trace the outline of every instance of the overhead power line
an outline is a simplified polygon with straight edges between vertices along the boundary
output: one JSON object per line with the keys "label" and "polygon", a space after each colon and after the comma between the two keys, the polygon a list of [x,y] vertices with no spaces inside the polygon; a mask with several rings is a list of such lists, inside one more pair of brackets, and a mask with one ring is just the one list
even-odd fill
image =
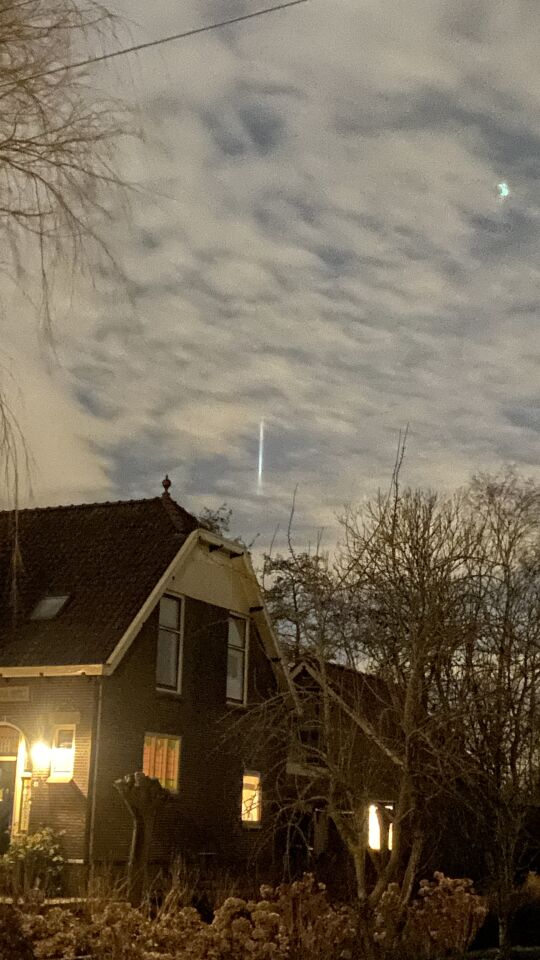
{"label": "overhead power line", "polygon": [[[138,44],[76,62],[55,67],[48,70],[29,75],[23,79],[28,81],[79,68],[161,45],[167,43],[179,40],[252,19],[285,9],[309,2],[309,0],[288,0],[286,2],[227,19],[216,23],[209,24],[171,35]],[[10,84],[6,83],[0,83],[0,88]]]}

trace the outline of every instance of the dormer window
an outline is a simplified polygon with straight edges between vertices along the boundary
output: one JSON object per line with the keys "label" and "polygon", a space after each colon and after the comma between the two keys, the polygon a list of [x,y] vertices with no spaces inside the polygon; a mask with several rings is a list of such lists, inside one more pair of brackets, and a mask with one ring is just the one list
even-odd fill
{"label": "dormer window", "polygon": [[31,614],[30,619],[35,620],[47,620],[52,619],[58,615],[65,606],[70,597],[67,595],[45,595],[35,606]]}

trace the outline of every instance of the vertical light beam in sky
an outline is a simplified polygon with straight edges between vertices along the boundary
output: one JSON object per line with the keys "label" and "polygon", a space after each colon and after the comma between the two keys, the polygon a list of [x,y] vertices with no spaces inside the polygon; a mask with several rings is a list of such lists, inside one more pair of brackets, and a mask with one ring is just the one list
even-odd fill
{"label": "vertical light beam in sky", "polygon": [[265,420],[261,419],[259,427],[259,444],[258,467],[258,490],[260,491],[262,487],[263,461],[264,437],[264,421]]}

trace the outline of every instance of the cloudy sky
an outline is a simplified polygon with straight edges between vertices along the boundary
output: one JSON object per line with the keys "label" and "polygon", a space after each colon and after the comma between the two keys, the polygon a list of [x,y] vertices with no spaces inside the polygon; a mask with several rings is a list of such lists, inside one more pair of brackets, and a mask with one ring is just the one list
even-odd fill
{"label": "cloudy sky", "polygon": [[[126,274],[125,283],[102,271],[57,318],[55,357],[36,336],[33,312],[20,303],[3,343],[13,377],[9,391],[33,454],[34,503],[52,503],[155,495],[167,470],[177,499],[194,510],[227,501],[244,536],[268,537],[276,523],[285,523],[296,485],[300,529],[331,528],[333,513],[346,501],[357,501],[388,482],[400,429],[410,424],[405,480],[450,489],[474,472],[513,462],[526,474],[540,475],[539,305],[540,285],[540,4],[533,0],[312,0],[304,5],[94,67],[96,85],[128,100],[144,139],[131,141],[121,153],[122,172],[139,185],[129,204],[105,230]],[[118,0],[136,43],[257,9],[256,0]],[[263,489],[256,486],[260,419],[265,421]],[[496,184],[507,181],[510,196],[501,201]]]}

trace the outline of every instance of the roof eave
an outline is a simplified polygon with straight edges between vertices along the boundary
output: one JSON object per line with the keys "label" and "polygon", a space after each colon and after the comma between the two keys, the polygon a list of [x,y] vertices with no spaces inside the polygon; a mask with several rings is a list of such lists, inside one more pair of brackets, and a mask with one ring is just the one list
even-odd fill
{"label": "roof eave", "polygon": [[104,664],[67,664],[65,665],[41,665],[15,666],[9,667],[0,665],[0,678],[6,679],[11,678],[40,677],[45,676],[49,677],[64,676],[102,676],[105,672]]}

